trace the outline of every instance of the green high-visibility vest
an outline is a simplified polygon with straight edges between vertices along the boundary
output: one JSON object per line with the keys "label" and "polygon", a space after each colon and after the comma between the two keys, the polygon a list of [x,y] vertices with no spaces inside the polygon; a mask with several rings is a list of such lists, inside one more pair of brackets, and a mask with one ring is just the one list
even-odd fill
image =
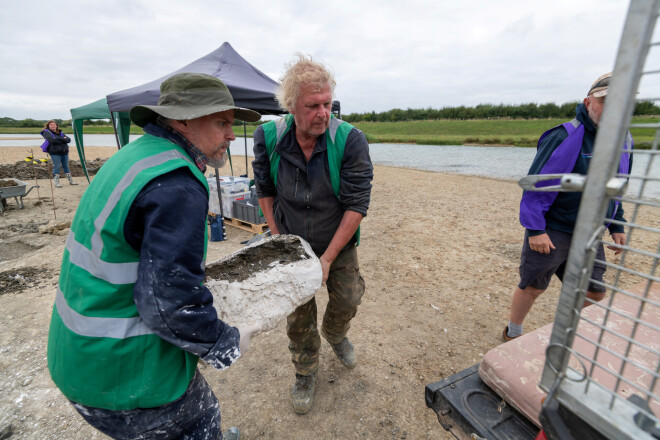
{"label": "green high-visibility vest", "polygon": [[[172,402],[184,394],[196,370],[198,357],[164,340],[150,330],[141,319],[133,299],[133,292],[140,256],[124,239],[124,224],[129,210],[140,191],[153,179],[178,168],[187,167],[209,192],[207,180],[182,148],[167,140],[146,134],[117,152],[106,162],[82,197],[67,238],[49,333],[48,350],[48,366],[53,380],[67,398],[84,405],[113,410],[156,407]],[[199,227],[207,231],[205,218],[199,218]]]}
{"label": "green high-visibility vest", "polygon": [[[354,126],[331,115],[329,126],[325,133],[327,149],[329,171],[331,183],[335,196],[341,201],[340,194],[340,171],[346,142],[348,135]],[[287,114],[282,118],[266,123],[262,125],[264,133],[266,149],[269,157],[270,167],[270,176],[276,186],[277,184],[277,177],[280,155],[275,148],[287,132],[291,129],[294,119],[293,114]],[[360,228],[359,225],[355,235],[358,246],[360,241]]]}

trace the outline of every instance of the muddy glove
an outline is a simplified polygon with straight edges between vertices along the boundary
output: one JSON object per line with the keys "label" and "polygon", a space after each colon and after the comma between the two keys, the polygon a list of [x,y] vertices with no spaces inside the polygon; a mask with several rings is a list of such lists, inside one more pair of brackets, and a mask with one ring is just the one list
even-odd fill
{"label": "muddy glove", "polygon": [[250,340],[253,335],[261,331],[261,327],[255,324],[251,324],[243,327],[238,327],[240,338],[239,342],[239,346],[240,354],[243,355],[249,350],[250,346]]}

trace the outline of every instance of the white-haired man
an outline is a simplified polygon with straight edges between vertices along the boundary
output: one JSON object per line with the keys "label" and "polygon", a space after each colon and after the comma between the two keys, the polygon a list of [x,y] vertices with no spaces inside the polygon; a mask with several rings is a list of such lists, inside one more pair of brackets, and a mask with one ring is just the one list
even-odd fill
{"label": "white-haired man", "polygon": [[[335,82],[332,74],[321,64],[299,54],[298,61],[290,65],[282,78],[277,97],[280,105],[291,113],[282,119],[265,124],[254,132],[254,172],[259,202],[272,233],[296,234],[307,240],[320,259],[329,299],[322,325],[321,332],[343,364],[350,369],[356,366],[355,350],[346,335],[365,289],[359,270],[356,247],[359,242],[359,226],[369,207],[373,171],[366,139],[360,130],[334,117],[331,112]],[[295,413],[304,414],[312,408],[321,341],[317,327],[317,304],[314,298],[294,311],[287,319],[289,346],[296,371],[296,381],[291,391]]]}

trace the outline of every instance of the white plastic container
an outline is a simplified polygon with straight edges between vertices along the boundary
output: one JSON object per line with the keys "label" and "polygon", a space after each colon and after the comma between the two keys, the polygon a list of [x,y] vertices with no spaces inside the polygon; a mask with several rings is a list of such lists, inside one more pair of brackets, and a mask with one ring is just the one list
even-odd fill
{"label": "white plastic container", "polygon": [[[222,199],[223,216],[227,218],[233,218],[233,202],[237,200],[242,200],[250,197],[249,179],[244,177],[228,176],[220,176],[221,193]],[[210,192],[209,195],[209,213],[220,214],[220,207],[218,201],[217,187],[215,177],[207,177]]]}

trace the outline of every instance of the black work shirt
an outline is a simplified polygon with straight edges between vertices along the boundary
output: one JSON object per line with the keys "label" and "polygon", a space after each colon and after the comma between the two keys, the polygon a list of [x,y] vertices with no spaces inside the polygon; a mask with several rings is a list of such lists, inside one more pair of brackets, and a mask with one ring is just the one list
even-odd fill
{"label": "black work shirt", "polygon": [[[270,175],[270,163],[265,143],[263,128],[259,126],[254,133],[254,156],[253,167],[258,198],[274,197],[273,213],[278,229],[282,233],[298,235],[308,241],[317,256],[324,253],[338,228],[345,211],[354,211],[366,216],[369,205],[373,174],[373,168],[369,154],[369,146],[364,134],[355,127],[348,134],[341,164],[339,198],[335,195],[331,182],[327,154],[326,135],[319,136],[309,161],[307,161],[302,150],[295,137],[295,121],[278,144],[275,151],[280,155],[277,176],[277,186],[273,182]],[[351,246],[355,244],[355,237],[346,245]]]}

